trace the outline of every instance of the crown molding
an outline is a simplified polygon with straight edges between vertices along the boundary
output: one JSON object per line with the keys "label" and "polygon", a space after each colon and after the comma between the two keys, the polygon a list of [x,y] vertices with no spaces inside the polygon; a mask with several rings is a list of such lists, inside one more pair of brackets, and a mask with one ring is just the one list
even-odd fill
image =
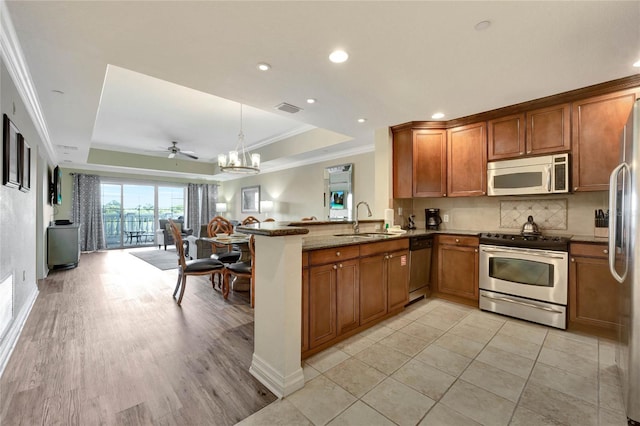
{"label": "crown molding", "polygon": [[37,93],[12,22],[6,4],[5,0],[0,0],[0,55],[4,61],[10,76],[13,81],[38,134],[49,158],[53,163],[57,163],[57,156],[55,155],[46,123],[40,104]]}

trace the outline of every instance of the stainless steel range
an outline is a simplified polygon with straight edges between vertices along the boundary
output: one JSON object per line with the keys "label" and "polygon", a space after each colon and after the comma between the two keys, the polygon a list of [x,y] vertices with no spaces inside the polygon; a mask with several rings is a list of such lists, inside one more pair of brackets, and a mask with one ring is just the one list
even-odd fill
{"label": "stainless steel range", "polygon": [[569,238],[552,236],[525,236],[517,234],[484,233],[480,235],[479,276],[480,299],[479,303],[480,309],[519,318],[566,330],[566,312],[568,293],[568,248]]}

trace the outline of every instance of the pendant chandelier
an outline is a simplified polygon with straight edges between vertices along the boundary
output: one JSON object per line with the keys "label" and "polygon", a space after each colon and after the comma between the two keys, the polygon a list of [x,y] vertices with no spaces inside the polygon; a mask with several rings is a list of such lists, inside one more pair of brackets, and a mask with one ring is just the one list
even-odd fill
{"label": "pendant chandelier", "polygon": [[235,150],[229,151],[228,157],[224,154],[218,154],[218,165],[221,171],[230,173],[251,174],[256,174],[260,172],[260,154],[255,153],[251,154],[244,146],[244,140],[242,116],[242,103],[240,106],[240,131],[238,137],[238,141]]}

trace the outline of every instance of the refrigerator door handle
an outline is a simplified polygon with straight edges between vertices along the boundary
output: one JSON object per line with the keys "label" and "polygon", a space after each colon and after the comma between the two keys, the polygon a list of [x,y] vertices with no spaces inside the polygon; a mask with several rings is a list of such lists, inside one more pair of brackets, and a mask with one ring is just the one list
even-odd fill
{"label": "refrigerator door handle", "polygon": [[[609,189],[609,210],[611,213],[609,219],[608,245],[609,255],[609,268],[612,275],[619,283],[623,283],[626,278],[628,270],[628,262],[624,261],[624,271],[622,277],[615,268],[616,252],[616,235],[618,216],[617,212],[618,192],[618,180],[619,172],[624,169],[628,170],[628,165],[624,162],[615,167],[610,176]],[[624,255],[626,256],[627,254],[623,246]],[[624,195],[624,187],[622,192]],[[622,206],[623,210],[624,212],[624,206]]]}

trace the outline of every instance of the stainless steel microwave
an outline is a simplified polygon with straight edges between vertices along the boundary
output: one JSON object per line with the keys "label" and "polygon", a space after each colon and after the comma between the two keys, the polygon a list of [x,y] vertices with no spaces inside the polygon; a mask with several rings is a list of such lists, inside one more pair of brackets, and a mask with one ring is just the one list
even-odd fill
{"label": "stainless steel microwave", "polygon": [[569,153],[561,154],[491,162],[487,164],[487,192],[489,196],[519,195],[540,194],[565,193],[569,192]]}

